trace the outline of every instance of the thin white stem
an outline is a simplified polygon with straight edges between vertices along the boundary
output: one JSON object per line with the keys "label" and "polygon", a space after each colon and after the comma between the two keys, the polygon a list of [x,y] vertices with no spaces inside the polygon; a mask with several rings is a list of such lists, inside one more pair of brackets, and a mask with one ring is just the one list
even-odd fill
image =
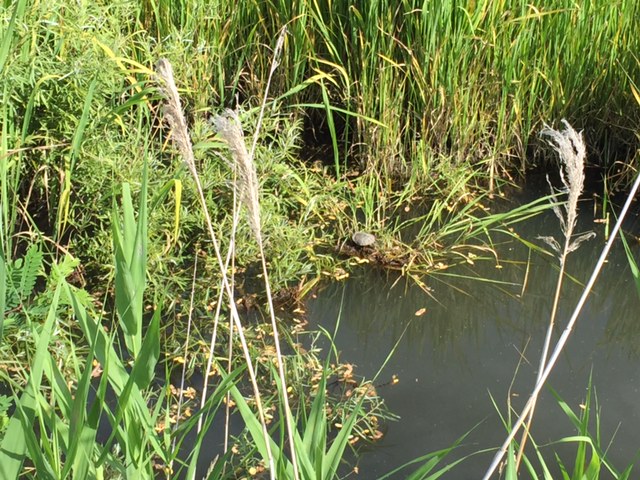
{"label": "thin white stem", "polygon": [[278,65],[278,60],[283,46],[287,28],[282,28],[274,50],[274,55],[252,143],[251,152],[247,152],[240,122],[236,113],[229,110],[225,116],[218,116],[213,119],[214,124],[223,138],[227,141],[234,160],[233,165],[234,171],[238,173],[240,187],[238,188],[245,203],[249,214],[249,224],[258,244],[263,271],[263,275],[272,327],[272,332],[278,366],[278,374],[281,386],[282,401],[284,409],[286,427],[294,479],[299,480],[299,471],[295,446],[294,422],[288,398],[286,375],[284,369],[284,359],[281,352],[277,321],[275,315],[261,229],[259,201],[259,185],[254,160],[254,156],[261,127],[272,77]]}
{"label": "thin white stem", "polygon": [[536,400],[541,390],[554,367],[566,343],[598,276],[621,227],[623,221],[640,186],[640,175],[638,175],[629,194],[618,219],[589,279],[566,327],[556,345],[543,372],[521,414],[512,429],[506,440],[498,451],[483,478],[483,480],[488,480],[495,471],[504,456],[509,445],[526,419],[529,412]]}
{"label": "thin white stem", "polygon": [[[203,408],[206,401],[208,386],[208,381],[213,365],[215,347],[223,297],[225,292],[221,288],[216,304],[216,311],[214,317],[214,326],[210,340],[207,363],[203,384],[203,391],[200,408]],[[224,265],[226,272],[233,261],[235,253],[235,235],[239,221],[240,210],[238,206],[238,198],[236,189],[233,190],[233,205],[234,205],[232,226],[229,247]],[[228,373],[230,373],[231,360],[233,323],[230,319],[229,326],[229,342],[228,340],[229,356]],[[228,445],[228,422],[225,420],[225,429],[224,452],[226,453]],[[225,418],[228,419],[230,393],[227,392],[226,412],[227,414]],[[198,420],[197,433],[200,433],[202,425],[202,415]],[[233,276],[232,274],[231,283],[232,295],[234,291]],[[233,302],[233,298],[229,301]]]}
{"label": "thin white stem", "polygon": [[[536,380],[536,385],[540,380],[541,376],[546,364],[547,359],[552,337],[559,304],[560,295],[562,288],[566,262],[571,242],[571,236],[573,228],[569,226],[570,230],[565,238],[565,245],[560,260],[560,269],[556,286],[553,303],[542,352],[538,368],[538,372]],[[528,419],[525,426],[516,459],[516,465],[515,469],[517,473],[522,458],[530,429],[536,406],[535,399],[528,414]]]}
{"label": "thin white stem", "polygon": [[[190,299],[186,338],[184,348],[184,361],[182,365],[182,369],[180,383],[176,422],[174,427],[174,431],[177,430],[180,421],[182,404],[183,404],[184,389],[186,377],[186,371],[188,351],[189,347],[195,297],[195,286],[197,270],[197,254],[194,261]],[[172,443],[172,449],[175,449],[176,441],[176,437],[174,437]],[[173,464],[173,459],[172,459],[169,466],[171,471]]]}
{"label": "thin white stem", "polygon": [[273,75],[279,64],[279,58],[287,32],[286,26],[281,29],[277,40],[272,59],[272,62],[262,102],[258,119],[254,133],[251,149],[249,153],[249,159],[253,160],[260,132],[269,91]]}

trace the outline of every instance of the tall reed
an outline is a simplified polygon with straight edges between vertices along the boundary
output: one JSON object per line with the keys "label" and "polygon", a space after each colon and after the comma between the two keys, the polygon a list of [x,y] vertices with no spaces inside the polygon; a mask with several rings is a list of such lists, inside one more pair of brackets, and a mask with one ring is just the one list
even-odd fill
{"label": "tall reed", "polygon": [[[586,149],[582,135],[576,132],[567,121],[563,120],[565,131],[557,131],[549,127],[543,128],[541,135],[548,136],[560,160],[560,177],[564,187],[562,191],[568,196],[564,206],[564,213],[556,204],[552,208],[559,221],[564,240],[563,248],[553,236],[540,237],[557,253],[560,267],[548,326],[538,367],[537,383],[539,382],[547,361],[551,338],[553,334],[568,255],[579,247],[582,242],[596,235],[593,231],[574,237],[574,229],[577,223],[578,205],[578,200],[583,191],[584,181],[584,167],[586,160]],[[516,461],[516,471],[522,457],[535,408],[535,402],[530,411],[528,420],[524,430]]]}
{"label": "tall reed", "polygon": [[222,137],[227,141],[234,160],[234,169],[238,174],[239,184],[237,188],[249,213],[249,223],[254,236],[257,242],[262,266],[265,290],[267,298],[274,342],[276,353],[277,366],[280,379],[281,398],[283,402],[293,467],[294,478],[298,479],[298,469],[294,441],[293,419],[288,399],[287,385],[284,367],[284,360],[281,350],[278,328],[270,285],[260,219],[258,182],[254,163],[251,155],[247,152],[242,131],[240,120],[235,112],[228,110],[224,116],[218,116],[214,118],[214,125]]}
{"label": "tall reed", "polygon": [[260,218],[259,185],[254,160],[254,156],[260,129],[272,76],[279,62],[283,44],[287,30],[283,28],[278,37],[273,55],[271,68],[265,91],[250,153],[246,149],[240,119],[234,111],[228,109],[225,115],[215,117],[213,121],[215,128],[228,144],[233,160],[234,179],[237,179],[236,189],[249,214],[249,224],[258,245],[263,273],[264,285],[268,304],[276,355],[278,372],[280,379],[280,397],[283,402],[285,418],[289,442],[294,478],[298,479],[298,468],[294,438],[294,422],[288,398],[287,383],[284,368],[284,359],[282,355],[275,311],[269,278]]}
{"label": "tall reed", "polygon": [[160,59],[157,63],[157,73],[166,99],[165,110],[165,117],[172,130],[172,136],[182,155],[185,163],[194,180],[201,204],[207,230],[212,243],[221,274],[223,288],[226,292],[232,320],[239,335],[245,360],[253,389],[266,446],[267,456],[271,478],[275,478],[275,466],[271,450],[268,431],[263,407],[254,367],[234,299],[229,280],[226,265],[222,258],[218,240],[213,227],[199,175],[195,165],[195,159],[191,142],[179,95],[174,79],[172,66],[167,59]]}
{"label": "tall reed", "polygon": [[[610,236],[599,257],[567,324],[556,344],[539,376],[535,386],[519,417],[513,425],[509,434],[495,456],[482,480],[488,480],[495,471],[519,430],[527,420],[530,413],[534,409],[538,397],[566,344],[588,297],[606,260],[610,250],[618,234],[635,196],[640,186],[640,175],[637,176],[629,192],[625,203],[611,232]],[[566,153],[574,155],[580,151],[573,147]],[[586,239],[582,236],[573,240]],[[571,240],[570,244],[575,243]]]}

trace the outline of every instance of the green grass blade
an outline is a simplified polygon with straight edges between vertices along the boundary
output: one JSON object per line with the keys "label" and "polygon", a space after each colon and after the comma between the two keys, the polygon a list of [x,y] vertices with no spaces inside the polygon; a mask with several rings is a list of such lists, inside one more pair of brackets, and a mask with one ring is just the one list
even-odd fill
{"label": "green grass blade", "polygon": [[[165,452],[158,440],[154,430],[153,422],[142,394],[133,380],[131,375],[127,372],[113,346],[113,339],[109,337],[100,324],[90,318],[81,302],[72,294],[69,286],[65,284],[65,288],[71,301],[76,318],[85,336],[91,342],[91,346],[95,346],[95,355],[104,370],[103,374],[108,376],[109,383],[119,398],[120,402],[125,401],[131,396],[131,410],[139,421],[140,435],[145,435],[146,440],[152,447],[155,453],[161,458],[165,459]],[[108,456],[110,451],[106,448],[96,464],[101,465]],[[150,363],[146,361],[142,363],[147,369]],[[137,377],[140,382],[143,375],[139,373]]]}
{"label": "green grass blade", "polygon": [[95,342],[86,358],[84,371],[79,381],[74,396],[72,411],[70,417],[69,440],[70,440],[67,457],[67,462],[63,471],[63,478],[72,470],[74,478],[90,478],[89,475],[97,431],[97,422],[88,421],[86,408],[89,403],[89,394],[91,383],[92,363],[95,356]]}
{"label": "green grass blade", "polygon": [[315,398],[312,404],[308,420],[305,425],[302,442],[302,450],[309,453],[309,459],[321,479],[323,476],[323,469],[322,460],[324,456],[327,440],[326,430],[327,428],[326,407],[325,403],[326,397],[326,367],[318,385],[318,390]]}
{"label": "green grass blade", "polygon": [[340,178],[340,155],[338,145],[337,133],[334,121],[333,113],[326,86],[322,81],[321,86],[322,98],[325,109],[327,124],[330,134],[333,152],[335,172],[336,178]]}
{"label": "green grass blade", "polygon": [[[74,405],[74,412],[81,411],[75,414],[74,423],[71,424],[70,435],[71,444],[69,449],[70,453],[70,457],[73,461],[64,466],[73,472],[73,478],[89,478],[89,473],[92,463],[94,447],[96,440],[97,428],[88,423],[86,417],[86,411],[87,389],[82,392],[83,397],[77,396],[85,400],[82,404]],[[91,369],[87,368],[87,373],[86,377],[89,381],[85,383],[89,386]],[[85,382],[85,376],[81,382]]]}
{"label": "green grass blade", "polygon": [[150,386],[151,382],[155,375],[155,368],[160,356],[160,324],[161,308],[156,308],[151,321],[145,334],[140,354],[135,361],[131,375],[132,379],[140,390],[144,390]]}
{"label": "green grass blade", "polygon": [[0,478],[13,479],[18,477],[21,471],[27,448],[27,432],[33,433],[33,423],[35,418],[37,398],[39,394],[46,358],[49,354],[48,348],[57,315],[57,309],[62,288],[58,284],[54,293],[46,320],[38,339],[36,351],[31,367],[31,374],[27,385],[16,405],[22,413],[18,417],[15,413],[10,420],[0,447]]}
{"label": "green grass blade", "polygon": [[122,199],[123,220],[121,226],[117,209],[114,201],[112,220],[112,229],[115,253],[116,273],[115,285],[116,291],[116,306],[125,334],[125,340],[130,352],[134,358],[138,355],[142,342],[143,296],[146,285],[147,240],[147,169],[145,161],[143,173],[138,219],[136,223],[130,187],[127,183],[123,184]]}
{"label": "green grass blade", "polygon": [[[205,420],[192,448],[189,458],[189,468],[185,478],[194,478],[201,449],[212,422],[221,403],[229,390],[230,386],[235,385],[240,375],[246,368],[246,366],[242,366],[225,375],[220,383],[216,388],[209,396],[203,408],[199,411],[197,415],[192,416],[186,423],[182,425],[181,430],[185,432],[181,439],[177,442],[176,447],[178,449],[189,432],[193,431],[193,428],[197,426],[199,415],[205,415]],[[221,469],[225,466],[223,461],[219,459],[214,470]],[[220,478],[216,476],[209,478]]]}
{"label": "green grass blade", "polygon": [[251,409],[241,393],[235,385],[231,385],[229,390],[232,396],[250,434],[256,448],[265,462],[268,462],[268,457],[266,441],[270,441],[270,446],[275,465],[281,464],[285,465],[285,469],[287,478],[292,478],[293,472],[292,464],[287,460],[279,446],[275,443],[271,437],[264,439],[263,430],[260,421]]}
{"label": "green grass blade", "polygon": [[635,260],[633,253],[630,248],[627,241],[625,236],[621,229],[619,233],[623,245],[631,273],[633,277],[636,290],[638,296],[640,299],[640,270]]}
{"label": "green grass blade", "polygon": [[3,32],[0,42],[0,72],[4,72],[5,65],[11,48],[15,27],[17,23],[21,22],[24,15],[27,2],[26,0],[18,0],[15,5],[15,7],[7,28]]}
{"label": "green grass blade", "polygon": [[378,480],[385,480],[394,477],[406,468],[416,464],[423,463],[420,467],[405,478],[413,480],[434,480],[440,477],[471,456],[485,452],[483,451],[478,451],[457,460],[435,472],[428,476],[438,464],[455,449],[459,446],[462,442],[479,424],[461,436],[450,446],[444,449],[426,454],[418,458],[412,460],[384,475]]}
{"label": "green grass blade", "polygon": [[0,346],[3,342],[3,337],[5,314],[5,304],[7,288],[6,287],[7,270],[3,252],[0,250]]}
{"label": "green grass blade", "polygon": [[84,137],[84,133],[88,122],[91,109],[91,106],[97,83],[97,78],[94,78],[91,82],[85,98],[82,113],[74,134],[72,141],[70,154],[71,158],[70,171],[73,172],[75,165]]}
{"label": "green grass blade", "polygon": [[322,470],[325,479],[333,478],[337,473],[338,468],[343,456],[345,450],[349,442],[349,438],[352,432],[358,418],[358,414],[361,410],[366,396],[363,394],[356,404],[349,417],[336,437],[333,441],[328,451],[324,457]]}
{"label": "green grass blade", "polygon": [[[159,318],[159,308],[155,313],[145,337],[144,342],[125,385],[118,397],[118,403],[112,424],[114,427],[109,439],[106,443],[109,444],[117,434],[117,427],[123,419],[126,423],[127,439],[126,446],[131,458],[137,466],[141,466],[140,462],[146,462],[142,457],[143,435],[152,431],[153,423],[144,400],[141,396],[140,391],[148,387],[154,375],[155,366],[159,357]],[[130,428],[136,425],[143,428]],[[104,459],[105,451],[100,459]]]}
{"label": "green grass blade", "polygon": [[[47,456],[52,459],[51,450],[46,439],[37,439],[32,423],[29,422],[29,412],[23,408],[22,404],[17,404],[16,409],[16,413],[20,418],[24,425],[31,425],[30,429],[25,431],[25,440],[31,461],[40,478],[47,480],[59,480],[50,463],[47,460]],[[38,407],[38,417],[42,418],[42,411]],[[39,391],[37,401],[42,401]],[[19,478],[17,477],[1,477],[4,478]],[[43,455],[42,451],[44,447],[45,451]],[[39,444],[43,444],[43,448]]]}

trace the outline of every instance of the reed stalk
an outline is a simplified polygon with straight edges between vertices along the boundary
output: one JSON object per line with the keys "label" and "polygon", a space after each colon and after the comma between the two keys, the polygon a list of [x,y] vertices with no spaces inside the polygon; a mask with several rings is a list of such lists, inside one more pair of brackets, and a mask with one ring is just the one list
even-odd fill
{"label": "reed stalk", "polygon": [[216,129],[228,145],[234,160],[233,164],[234,178],[236,178],[235,187],[239,194],[240,199],[248,211],[249,224],[259,249],[265,288],[272,328],[272,332],[276,353],[277,367],[281,385],[281,395],[285,412],[285,418],[291,456],[294,478],[298,480],[298,468],[295,444],[293,418],[288,398],[287,383],[284,368],[284,360],[281,350],[277,323],[270,284],[260,218],[259,185],[254,160],[254,156],[272,77],[277,67],[284,42],[287,29],[283,28],[280,33],[274,51],[271,69],[264,94],[259,116],[250,153],[247,151],[241,123],[237,113],[231,110],[227,110],[224,115],[214,117],[213,122]]}
{"label": "reed stalk", "polygon": [[610,250],[618,234],[629,209],[640,186],[640,175],[637,175],[626,201],[612,230],[611,234],[600,255],[592,273],[584,288],[581,296],[563,332],[555,346],[528,400],[506,439],[494,457],[482,480],[489,480],[497,468],[514,438],[527,419],[530,412],[534,407],[538,397],[545,383],[552,371],[570,335],[591,291],[608,256]]}
{"label": "reed stalk", "polygon": [[[562,120],[566,128],[562,133],[547,126],[542,130],[541,135],[550,137],[550,142],[560,159],[560,177],[564,187],[562,191],[567,194],[567,200],[564,205],[564,212],[556,204],[552,208],[560,223],[561,231],[564,237],[564,244],[562,248],[557,240],[550,236],[540,238],[548,244],[558,255],[559,265],[559,272],[548,326],[539,363],[536,383],[538,383],[545,366],[554,329],[568,255],[579,247],[582,242],[594,236],[592,231],[574,238],[574,229],[577,223],[578,201],[584,186],[584,166],[586,159],[586,149],[582,135],[576,132],[567,121]],[[525,448],[536,405],[534,401],[525,426],[516,459],[515,467],[517,472]],[[555,193],[552,186],[552,193]]]}
{"label": "reed stalk", "polygon": [[219,245],[208,209],[205,196],[195,163],[192,145],[177,88],[174,79],[172,66],[167,59],[162,58],[157,62],[156,72],[160,81],[160,87],[165,97],[164,117],[171,129],[171,134],[195,183],[209,235],[221,273],[223,288],[226,292],[229,300],[229,306],[232,319],[238,332],[251,382],[267,451],[267,457],[271,479],[275,480],[275,467],[270,445],[263,406],[255,372],[242,325],[239,316],[233,297],[226,267],[223,261]]}

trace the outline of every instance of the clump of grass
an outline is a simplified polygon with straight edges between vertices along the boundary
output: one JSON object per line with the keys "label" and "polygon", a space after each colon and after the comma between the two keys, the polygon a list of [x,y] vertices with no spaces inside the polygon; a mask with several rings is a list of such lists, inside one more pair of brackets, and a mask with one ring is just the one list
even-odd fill
{"label": "clump of grass", "polygon": [[[563,479],[587,478],[596,480],[602,476],[622,480],[629,480],[634,465],[633,461],[620,472],[609,459],[607,453],[611,446],[603,447],[600,429],[600,410],[597,402],[597,398],[590,376],[585,397],[577,414],[570,407],[553,388],[549,388],[564,415],[570,422],[576,430],[576,434],[550,442],[544,447],[575,445],[575,452],[572,465],[567,465],[556,453],[555,458],[556,468],[560,470]],[[523,465],[521,472],[516,460],[518,444],[514,441],[509,447],[506,460],[502,474],[506,480],[515,480],[519,478],[544,479],[558,478],[552,473],[554,466],[543,456],[543,446],[537,444],[532,437],[528,434],[534,455],[525,455],[521,457]],[[511,428],[513,410],[509,404],[508,417],[500,416],[506,428]],[[590,429],[595,417],[595,433]],[[537,469],[531,457],[535,457],[537,464]]]}
{"label": "clump of grass", "polygon": [[[634,150],[625,131],[613,125],[634,125],[638,117],[629,100],[628,84],[639,75],[634,53],[638,48],[639,4],[624,0],[603,4],[577,4],[564,0],[539,7],[517,0],[500,3],[460,5],[448,0],[437,4],[382,0],[347,3],[304,0],[291,5],[284,3],[225,5],[213,12],[207,6],[191,4],[178,7],[162,2],[152,9],[143,1],[138,12],[141,24],[149,26],[149,33],[161,40],[175,35],[175,29],[201,41],[185,52],[175,49],[187,61],[192,78],[207,81],[214,104],[231,104],[238,93],[245,98],[260,97],[271,71],[266,47],[286,23],[290,32],[279,72],[273,79],[274,97],[293,104],[322,123],[317,129],[328,136],[337,175],[344,176],[355,155],[362,169],[377,175],[386,183],[389,175],[408,175],[417,191],[432,184],[434,174],[446,173],[452,163],[477,166],[483,178],[497,182],[511,167],[526,168],[531,137],[545,118],[569,117],[583,120],[593,142],[614,148],[616,142]],[[208,105],[203,92],[196,92],[195,104],[199,107]]]}

